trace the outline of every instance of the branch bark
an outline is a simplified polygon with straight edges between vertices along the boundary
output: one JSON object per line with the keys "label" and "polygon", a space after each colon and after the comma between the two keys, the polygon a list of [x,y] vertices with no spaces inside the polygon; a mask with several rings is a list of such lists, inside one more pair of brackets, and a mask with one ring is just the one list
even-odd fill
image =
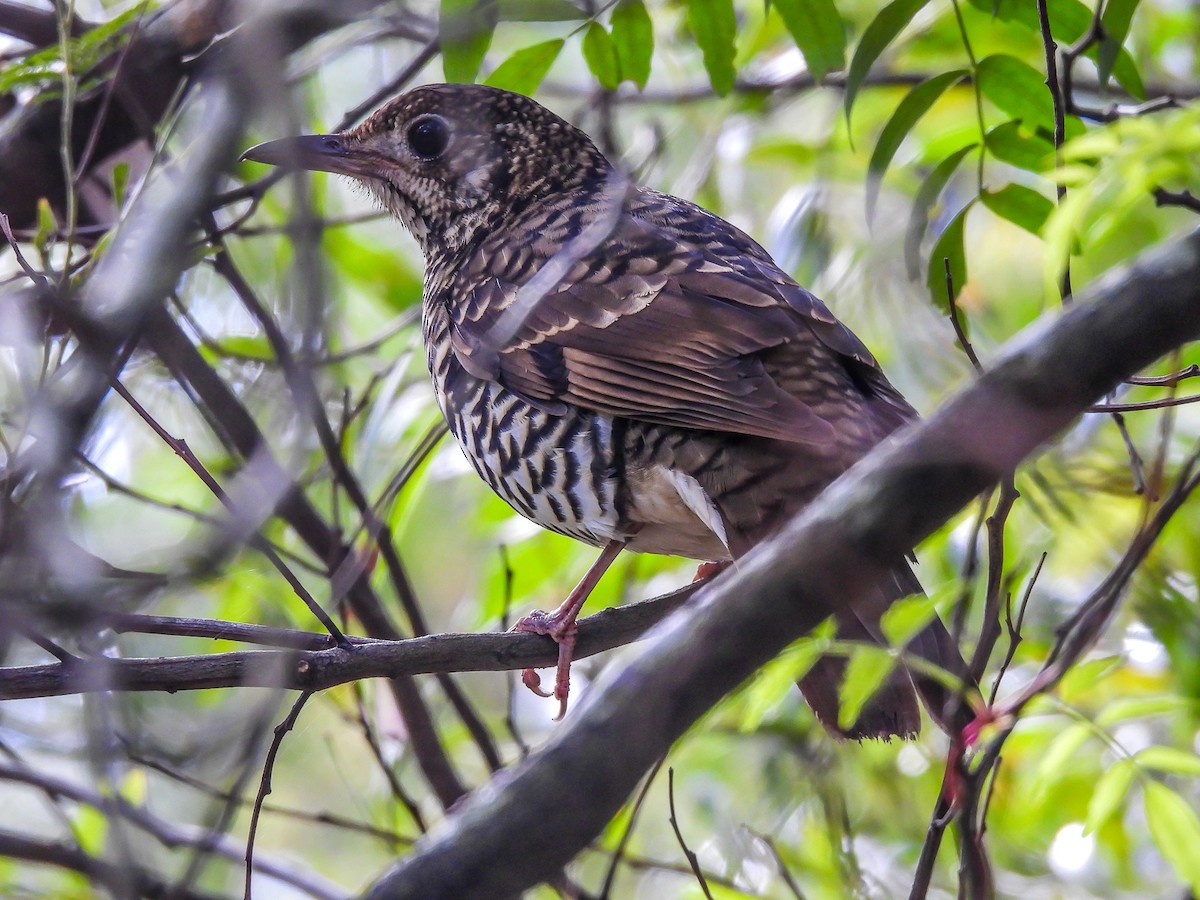
{"label": "branch bark", "polygon": [[826,491],[777,538],[761,546],[651,633],[640,655],[626,666],[609,668],[551,743],[471,796],[440,829],[420,840],[411,855],[367,890],[367,898],[511,897],[554,874],[599,833],[653,763],[704,713],[763,664],[834,611],[857,598],[916,544],[987,487],[993,485],[1119,382],[1181,344],[1200,336],[1200,234],[1192,234],[1095,283],[1065,315],[1051,315],[1010,343],[997,365],[924,421],[870,455]]}
{"label": "branch bark", "polygon": [[[493,634],[440,634],[401,640],[354,641],[351,648],[239,651],[195,656],[146,659],[115,659],[104,657],[42,665],[0,668],[0,701],[103,691],[178,691],[236,687],[267,687],[316,692],[364,678],[393,678],[423,674],[475,671],[506,671],[555,665],[558,655],[557,645],[545,635],[506,633]],[[685,602],[699,586],[689,585],[671,594],[603,611],[581,620],[575,657],[580,659],[633,642]],[[313,634],[308,637],[318,641],[329,637]]]}

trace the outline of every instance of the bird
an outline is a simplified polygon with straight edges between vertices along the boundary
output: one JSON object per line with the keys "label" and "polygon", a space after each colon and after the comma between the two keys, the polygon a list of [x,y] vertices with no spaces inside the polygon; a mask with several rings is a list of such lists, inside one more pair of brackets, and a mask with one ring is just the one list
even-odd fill
{"label": "bird", "polygon": [[[553,694],[566,712],[577,614],[604,572],[623,551],[681,556],[724,567],[773,534],[855,462],[917,416],[864,344],[817,297],[784,272],[758,242],[720,217],[686,200],[637,184],[581,130],[528,96],[477,84],[430,84],[402,93],[347,131],[272,140],[244,152],[243,160],[348,176],[362,185],[419,242],[424,258],[422,329],[436,399],[458,444],[479,476],[520,514],[546,528],[601,548],[600,556],[555,612],[533,611],[514,630],[547,634],[560,646]],[[846,659],[825,655],[798,682],[819,721],[838,739],[914,737],[921,727],[918,696],[941,725],[955,703],[942,683],[921,671],[898,667],[850,726],[840,722],[839,688]],[[902,560],[869,603],[838,614],[836,631],[841,638],[884,644],[878,617],[890,602],[922,590],[908,563]],[[966,668],[944,624],[936,617],[905,648],[961,678]],[[544,697],[537,674],[527,669],[522,680]]]}

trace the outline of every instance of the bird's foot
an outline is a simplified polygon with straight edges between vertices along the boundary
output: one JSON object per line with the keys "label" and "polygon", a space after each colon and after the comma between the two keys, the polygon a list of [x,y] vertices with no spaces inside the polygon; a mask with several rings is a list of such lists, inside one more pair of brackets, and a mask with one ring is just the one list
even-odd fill
{"label": "bird's foot", "polygon": [[574,615],[568,616],[560,615],[561,611],[550,613],[540,610],[535,610],[515,623],[510,630],[514,632],[538,634],[549,636],[558,644],[558,657],[554,690],[548,693],[541,686],[541,678],[533,668],[522,671],[522,683],[539,696],[557,698],[560,705],[559,711],[554,720],[562,720],[567,708],[570,683],[570,668],[578,630]]}

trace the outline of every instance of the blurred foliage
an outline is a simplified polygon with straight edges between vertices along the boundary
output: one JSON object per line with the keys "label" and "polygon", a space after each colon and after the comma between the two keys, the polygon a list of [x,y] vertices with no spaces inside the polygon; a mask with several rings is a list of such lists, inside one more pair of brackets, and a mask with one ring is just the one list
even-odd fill
{"label": "blurred foliage", "polygon": [[[592,134],[644,183],[698,201],[754,235],[864,339],[915,406],[928,412],[972,374],[946,315],[952,304],[985,368],[998,346],[1062,303],[1104,272],[1194,226],[1200,182],[1200,11],[1168,0],[1109,0],[1100,13],[1078,0],[1046,0],[1051,36],[1074,60],[1069,104],[1054,107],[1038,6],[1031,0],[896,0],[884,6],[859,0],[509,0],[385,4],[377,24],[310,50],[293,74],[293,110],[251,125],[247,143],[279,135],[294,116],[321,132],[407,66],[421,43],[388,30],[389,15],[442,42],[411,83],[471,79],[530,93]],[[291,338],[306,333],[311,367],[346,460],[393,533],[432,631],[496,629],[528,608],[554,605],[591,561],[593,550],[535,528],[486,491],[454,447],[443,442],[396,493],[388,485],[437,419],[416,326],[422,264],[414,242],[348,185],[320,176],[307,190],[291,177],[260,196],[215,210],[233,261]],[[1056,688],[1024,709],[991,785],[985,840],[1003,897],[1148,897],[1200,891],[1200,664],[1200,509],[1193,502],[1171,521],[1095,649]],[[821,650],[851,653],[847,700],[861,702],[895,662],[887,653],[834,647],[828,633],[803,640],[706,717],[670,754],[679,820],[716,897],[790,897],[789,878],[809,897],[905,897],[943,776],[948,740],[932,726],[912,744],[834,745],[790,687]],[[1028,598],[1019,640],[1006,631],[992,657],[983,691],[1011,697],[1043,667],[1059,627],[1103,580],[1196,450],[1200,416],[1187,405],[1126,411],[1123,435],[1112,415],[1090,414],[1018,475],[1001,558],[990,555],[981,525],[995,498],[981,500],[917,549],[929,598],[900,606],[888,619],[889,634],[907,634],[936,609],[948,618],[965,601],[967,650],[978,633],[989,566],[1015,607]],[[94,805],[14,782],[0,783],[0,829],[62,841],[178,879],[196,851],[152,844],[111,818],[111,796],[196,833],[217,826],[244,842],[247,806],[222,823],[223,790],[252,798],[271,729],[291,700],[266,690],[228,690],[172,695],[102,695],[9,702],[0,707],[0,751],[8,762],[90,786]],[[72,540],[113,567],[165,575],[165,586],[133,597],[138,611],[316,630],[312,618],[258,552],[222,540],[222,505],[118,397],[106,398],[67,491]],[[443,815],[417,769],[389,693],[372,682],[316,696],[282,747],[257,848],[351,890],[362,887],[419,832],[382,770],[410,793],[427,824]],[[291,396],[271,342],[202,246],[178,286],[172,309],[324,514],[360,547],[371,542]],[[569,872],[593,890],[622,846],[611,897],[702,896],[668,823],[665,772]],[[14,44],[0,62],[0,90],[25,103],[75,87],[155,4],[77,3],[97,28],[45,48]],[[68,336],[19,328],[0,341],[0,453],[7,462],[23,444],[37,387],[72,355]],[[161,363],[139,353],[124,370],[123,383],[232,490],[245,474]],[[493,673],[460,678],[509,762],[522,752],[509,724],[532,746],[553,734],[552,708]],[[690,563],[628,556],[604,580],[589,608],[658,594],[690,579]],[[181,655],[238,647],[197,639],[87,632],[86,626],[54,639],[126,656]],[[0,858],[0,892],[10,896],[89,896],[80,876]],[[48,206],[42,228],[23,238],[35,265],[49,273],[76,271],[94,249],[62,233]],[[467,730],[431,682],[423,687],[448,752],[474,786],[488,776]],[[322,565],[277,518],[260,531],[322,598]],[[319,284],[307,282],[288,223],[308,212],[321,218]],[[187,98],[159,135],[164,163],[184,153],[198,115]],[[195,885],[224,897],[241,892],[237,858],[202,863]],[[1179,385],[1128,384],[1112,400],[1137,404],[1189,393]],[[945,842],[931,896],[956,895],[956,848]],[[7,666],[52,661],[43,649],[5,637]],[[600,666],[622,664],[620,652],[576,664],[577,695]],[[259,166],[231,164],[226,189],[263,176]],[[8,252],[0,256],[6,290],[25,278]],[[1190,346],[1151,375],[1200,363]],[[389,603],[397,596],[381,565],[372,579]],[[295,891],[261,874],[258,896]],[[116,170],[117,205],[136,186]]]}

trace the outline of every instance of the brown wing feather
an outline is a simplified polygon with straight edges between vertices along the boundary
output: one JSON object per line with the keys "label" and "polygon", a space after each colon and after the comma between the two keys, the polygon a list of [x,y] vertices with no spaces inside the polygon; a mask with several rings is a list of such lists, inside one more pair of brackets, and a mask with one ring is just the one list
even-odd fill
{"label": "brown wing feather", "polygon": [[[517,272],[498,271],[500,258],[484,245],[475,259],[488,275],[467,291],[470,301],[452,312],[451,343],[460,362],[476,376],[490,378],[540,405],[574,404],[603,413],[667,425],[742,433],[802,444],[825,445],[835,440],[834,425],[800,397],[806,392],[784,389],[772,372],[770,361],[786,351],[794,379],[810,369],[826,390],[830,371],[839,372],[856,405],[872,394],[884,404],[880,435],[913,413],[886,380],[869,352],[818,300],[782,273],[757,244],[722,220],[674,198],[641,191],[603,243],[603,265],[585,256],[570,266],[564,278],[541,297],[522,297],[520,287],[533,276],[526,256]],[[547,234],[549,246],[561,245],[561,235]],[[470,264],[459,275],[471,279]]]}

